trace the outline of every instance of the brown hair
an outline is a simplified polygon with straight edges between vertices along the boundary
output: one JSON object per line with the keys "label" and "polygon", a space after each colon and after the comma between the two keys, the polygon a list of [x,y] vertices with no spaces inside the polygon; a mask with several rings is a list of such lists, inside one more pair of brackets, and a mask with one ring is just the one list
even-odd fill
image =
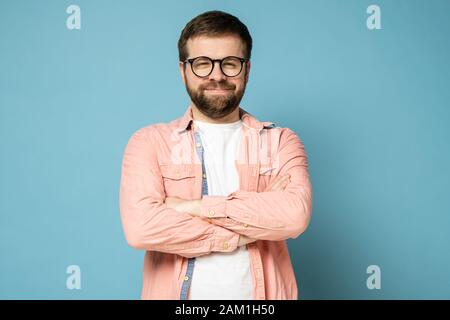
{"label": "brown hair", "polygon": [[209,11],[201,14],[189,21],[182,31],[178,43],[179,57],[180,61],[184,61],[188,55],[186,44],[189,39],[199,36],[211,36],[234,35],[239,36],[245,45],[245,58],[250,59],[252,47],[252,39],[247,27],[236,17],[223,11]]}

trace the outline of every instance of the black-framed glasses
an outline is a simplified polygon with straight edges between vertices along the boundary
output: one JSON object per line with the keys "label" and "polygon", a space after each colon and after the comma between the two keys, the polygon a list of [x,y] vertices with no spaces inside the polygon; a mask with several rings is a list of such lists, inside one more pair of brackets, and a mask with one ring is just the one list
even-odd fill
{"label": "black-framed glasses", "polygon": [[234,56],[229,56],[222,59],[212,59],[208,57],[204,56],[184,60],[183,64],[190,63],[192,72],[197,76],[202,78],[207,77],[211,74],[214,68],[216,62],[218,62],[221,70],[224,75],[228,77],[235,77],[239,75],[242,71],[244,62],[248,61],[248,59],[238,57]]}

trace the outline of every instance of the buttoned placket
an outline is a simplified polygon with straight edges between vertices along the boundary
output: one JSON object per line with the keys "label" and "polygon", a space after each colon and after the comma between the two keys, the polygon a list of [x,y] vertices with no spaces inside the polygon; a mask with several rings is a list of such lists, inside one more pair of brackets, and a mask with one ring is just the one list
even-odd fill
{"label": "buttoned placket", "polygon": [[[260,135],[262,128],[255,131],[251,128],[247,128],[246,136],[254,138],[246,139],[245,152],[246,157],[245,162],[247,164],[252,168],[247,176],[247,187],[251,190],[257,191],[259,180],[259,169],[260,165],[259,148],[261,139]],[[246,245],[251,258],[255,284],[256,289],[254,299],[259,300],[265,300],[265,291],[263,267],[260,252],[255,242]]]}
{"label": "buttoned placket", "polygon": [[[251,243],[246,245],[251,258],[253,271],[255,280],[256,290],[254,299],[261,300],[265,299],[264,277],[261,256],[255,243]],[[202,196],[208,194],[208,189],[207,178],[204,159],[204,151],[201,139],[199,133],[193,129],[193,133],[195,140],[195,146],[197,153],[202,165]],[[188,293],[191,283],[195,261],[195,257],[191,258],[188,258],[188,263],[181,289],[180,300],[187,300]],[[254,142],[250,146],[248,139],[246,142],[246,146],[247,150],[254,150],[256,154],[256,168],[259,169],[259,154],[257,146],[259,146],[260,140],[260,131],[258,129],[256,143]],[[247,179],[250,179],[250,183],[256,190],[258,182],[258,172],[252,172]],[[212,217],[216,213],[212,210],[209,214]],[[247,164],[249,160],[247,157]],[[246,151],[247,156],[248,158],[248,153]]]}
{"label": "buttoned placket", "polygon": [[[200,136],[198,132],[194,130],[195,145],[197,153],[202,165],[202,193],[201,191],[202,196],[208,194],[208,189],[204,158],[204,151]],[[180,300],[187,300],[187,297],[192,278],[193,271],[195,262],[195,257],[188,259],[188,264],[186,272],[183,280],[180,297]]]}

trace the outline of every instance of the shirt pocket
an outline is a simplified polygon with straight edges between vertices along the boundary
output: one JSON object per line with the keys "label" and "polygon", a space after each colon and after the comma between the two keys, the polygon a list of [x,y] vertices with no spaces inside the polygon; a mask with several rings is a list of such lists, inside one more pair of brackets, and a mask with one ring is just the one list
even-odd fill
{"label": "shirt pocket", "polygon": [[194,165],[186,164],[160,164],[160,171],[163,178],[164,187],[165,191],[167,197],[177,197],[185,199],[189,199],[193,197],[194,192],[195,180],[195,169]]}
{"label": "shirt pocket", "polygon": [[258,192],[264,192],[266,188],[269,184],[271,180],[271,179],[275,178],[274,174],[276,174],[276,167],[275,167],[271,165],[265,165],[260,167],[259,172],[259,178],[258,189],[257,187]]}

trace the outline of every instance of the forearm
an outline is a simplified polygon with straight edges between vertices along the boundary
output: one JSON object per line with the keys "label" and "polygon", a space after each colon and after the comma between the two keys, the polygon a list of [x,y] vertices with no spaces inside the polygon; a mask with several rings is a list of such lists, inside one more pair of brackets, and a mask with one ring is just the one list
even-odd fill
{"label": "forearm", "polygon": [[307,160],[303,145],[295,134],[291,131],[286,131],[277,156],[278,165],[273,168],[270,181],[287,174],[290,178],[286,188],[279,190],[273,190],[262,192],[254,192],[238,190],[227,196],[204,196],[198,205],[194,214],[201,217],[208,217],[212,223],[221,226],[238,233],[252,238],[277,241],[296,237],[305,231],[309,223],[312,210],[312,188],[309,178]]}
{"label": "forearm", "polygon": [[311,209],[311,197],[310,193],[307,189],[292,191],[288,189],[287,191],[273,192],[264,192],[260,193],[252,192],[238,191],[227,197],[203,197],[199,216],[205,216],[209,217],[211,222],[217,225],[246,236],[257,239],[277,241],[296,237],[305,231],[310,221]]}
{"label": "forearm", "polygon": [[194,216],[203,217],[207,217],[211,223],[222,227],[245,236],[257,239],[278,241],[290,238],[295,238],[305,230],[309,223],[311,211],[311,197],[309,189],[305,188],[303,192],[297,189],[293,191],[291,186],[291,190],[274,192],[264,192],[263,193],[237,191],[228,196],[205,196],[200,200],[187,201],[185,210]]}
{"label": "forearm", "polygon": [[203,219],[179,212],[167,206],[164,202],[166,195],[156,156],[153,151],[152,144],[146,131],[140,129],[131,138],[126,148],[122,164],[120,191],[120,212],[124,231],[128,244],[137,249],[152,250],[181,255],[187,257],[203,255],[216,251],[223,252],[229,252],[236,249],[239,238],[239,234],[214,224],[209,223]]}
{"label": "forearm", "polygon": [[290,178],[286,188],[271,190],[267,192],[252,192],[239,190],[225,197],[217,197],[207,196],[203,197],[199,216],[211,217],[211,222],[252,238],[277,241],[297,237],[306,230],[309,224],[312,212],[312,188],[309,177],[307,156],[303,144],[298,137],[292,130],[284,129],[281,134],[279,147],[276,153],[272,158],[274,164],[269,181],[276,180],[280,177],[286,175]]}
{"label": "forearm", "polygon": [[229,252],[235,250],[239,242],[239,234],[220,226],[209,223],[203,219],[168,208],[162,203],[151,203],[138,209],[137,213],[134,209],[124,204],[121,211],[124,229],[127,241],[129,245],[137,249],[157,251],[181,255],[187,257],[194,257],[208,254],[212,252]]}

